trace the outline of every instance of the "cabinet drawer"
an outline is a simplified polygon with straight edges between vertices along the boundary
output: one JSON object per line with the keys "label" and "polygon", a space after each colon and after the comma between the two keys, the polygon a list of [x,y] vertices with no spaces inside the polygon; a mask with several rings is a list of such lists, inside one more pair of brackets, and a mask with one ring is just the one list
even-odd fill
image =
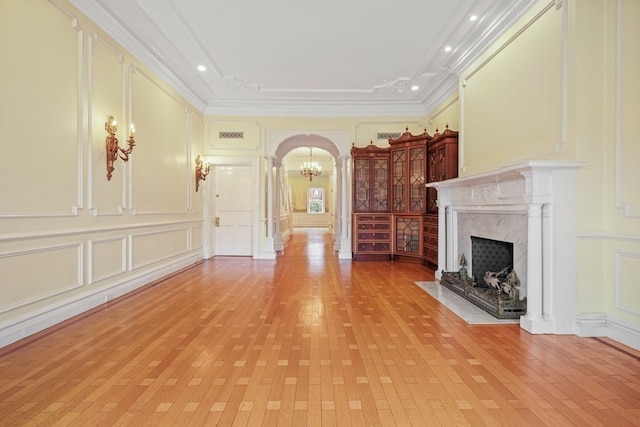
{"label": "cabinet drawer", "polygon": [[438,235],[438,229],[437,225],[424,225],[423,228],[424,234],[432,235],[437,237]]}
{"label": "cabinet drawer", "polygon": [[426,227],[426,225],[435,226],[437,227],[438,221],[438,217],[435,215],[425,215],[423,219],[423,223]]}
{"label": "cabinet drawer", "polygon": [[363,223],[359,222],[357,226],[358,230],[390,230],[392,224],[388,223]]}
{"label": "cabinet drawer", "polygon": [[389,252],[390,248],[390,243],[378,243],[360,242],[356,245],[359,252]]}
{"label": "cabinet drawer", "polygon": [[436,235],[428,234],[424,234],[423,237],[423,241],[424,245],[428,245],[432,247],[436,247],[437,249],[438,243],[438,237],[436,233]]}
{"label": "cabinet drawer", "polygon": [[438,252],[437,248],[435,248],[428,246],[424,246],[423,249],[423,257],[435,263],[437,263],[438,259]]}
{"label": "cabinet drawer", "polygon": [[371,214],[373,215],[358,215],[357,220],[359,222],[363,221],[372,222],[391,222],[391,218],[390,215],[375,215]]}
{"label": "cabinet drawer", "polygon": [[390,241],[390,233],[370,232],[358,232],[357,237],[358,241],[373,240],[386,240]]}

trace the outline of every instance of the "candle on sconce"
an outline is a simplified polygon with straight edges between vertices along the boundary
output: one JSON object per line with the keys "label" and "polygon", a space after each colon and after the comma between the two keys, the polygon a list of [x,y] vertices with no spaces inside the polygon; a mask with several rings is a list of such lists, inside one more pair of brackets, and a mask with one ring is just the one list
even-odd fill
{"label": "candle on sconce", "polygon": [[135,128],[133,123],[131,123],[130,126],[130,135],[128,136],[133,137],[134,137],[135,133]]}

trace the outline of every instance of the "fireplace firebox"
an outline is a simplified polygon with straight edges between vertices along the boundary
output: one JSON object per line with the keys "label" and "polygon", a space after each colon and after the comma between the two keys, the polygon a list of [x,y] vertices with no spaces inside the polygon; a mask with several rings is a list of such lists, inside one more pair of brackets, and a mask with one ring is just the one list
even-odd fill
{"label": "fireplace firebox", "polygon": [[521,300],[519,296],[519,280],[513,268],[513,243],[478,237],[471,235],[471,246],[472,276],[468,275],[466,257],[462,256],[460,260],[461,269],[457,272],[442,272],[441,284],[498,318],[503,319],[517,319],[526,314],[526,298]]}

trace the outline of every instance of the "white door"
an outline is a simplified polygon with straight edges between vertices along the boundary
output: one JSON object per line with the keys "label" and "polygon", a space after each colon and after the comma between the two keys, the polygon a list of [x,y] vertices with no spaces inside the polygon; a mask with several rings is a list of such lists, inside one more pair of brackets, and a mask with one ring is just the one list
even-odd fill
{"label": "white door", "polygon": [[215,255],[249,256],[253,255],[252,248],[253,233],[252,229],[253,169],[249,166],[216,166],[214,170],[213,185],[213,193],[214,213],[213,222]]}

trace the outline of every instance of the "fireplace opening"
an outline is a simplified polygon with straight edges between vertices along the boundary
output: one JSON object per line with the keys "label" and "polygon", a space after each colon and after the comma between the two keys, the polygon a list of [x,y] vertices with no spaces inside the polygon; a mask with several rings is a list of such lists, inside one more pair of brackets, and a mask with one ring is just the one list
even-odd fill
{"label": "fireplace opening", "polygon": [[513,243],[478,237],[476,236],[471,236],[471,253],[472,275],[477,287],[490,287],[486,283],[484,279],[486,272],[499,272],[504,269],[513,267]]}

